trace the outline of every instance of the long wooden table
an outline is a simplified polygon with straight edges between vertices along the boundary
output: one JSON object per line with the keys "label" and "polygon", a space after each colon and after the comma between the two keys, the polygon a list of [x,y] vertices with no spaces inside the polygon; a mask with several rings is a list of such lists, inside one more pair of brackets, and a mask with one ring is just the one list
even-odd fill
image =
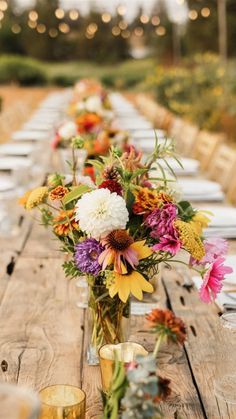
{"label": "long wooden table", "polygon": [[[81,386],[87,394],[87,418],[101,417],[100,380],[99,367],[89,366],[86,361],[87,330],[85,310],[77,308],[78,292],[74,280],[66,280],[62,268],[62,255],[58,252],[57,243],[52,237],[49,231],[43,229],[37,222],[24,218],[21,228],[21,235],[17,238],[0,240],[0,380],[29,386],[37,390],[51,384],[64,383]],[[183,349],[175,346],[164,346],[158,356],[158,366],[163,376],[171,379],[172,394],[169,399],[163,406],[163,411],[166,418],[213,418],[236,418],[236,407],[227,404],[216,398],[213,391],[214,365],[214,351],[216,335],[217,314],[215,306],[206,305],[200,302],[196,290],[183,288],[182,279],[175,271],[165,271],[160,286],[160,306],[172,308],[186,322],[188,330],[188,340]],[[148,349],[152,349],[153,342],[142,316],[132,316],[131,340],[139,341]]]}

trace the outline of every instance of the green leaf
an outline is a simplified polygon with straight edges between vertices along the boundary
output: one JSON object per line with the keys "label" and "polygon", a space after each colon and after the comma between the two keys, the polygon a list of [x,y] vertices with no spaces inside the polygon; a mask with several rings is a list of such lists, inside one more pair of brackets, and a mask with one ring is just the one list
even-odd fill
{"label": "green leaf", "polygon": [[86,185],[78,185],[80,186],[73,187],[71,191],[63,198],[62,202],[65,206],[66,205],[72,201],[77,199],[85,193],[90,191],[90,188]]}

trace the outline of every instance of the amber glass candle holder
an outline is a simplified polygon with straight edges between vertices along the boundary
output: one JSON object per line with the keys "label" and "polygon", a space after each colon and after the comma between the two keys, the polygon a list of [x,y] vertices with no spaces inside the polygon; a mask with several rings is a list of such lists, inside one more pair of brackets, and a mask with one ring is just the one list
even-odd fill
{"label": "amber glass candle holder", "polygon": [[103,392],[107,393],[109,391],[111,382],[112,380],[115,362],[116,358],[120,362],[121,362],[127,365],[128,364],[134,361],[137,355],[141,355],[145,356],[149,354],[148,353],[145,348],[141,345],[137,343],[133,342],[124,342],[116,345],[110,344],[103,345],[100,349],[99,352],[100,369],[101,373],[102,387]]}
{"label": "amber glass candle holder", "polygon": [[41,406],[41,414],[40,419],[61,419],[65,418],[70,419],[85,419],[86,403],[86,395],[82,390],[77,387],[68,385],[52,385],[41,390],[39,394],[42,405]]}

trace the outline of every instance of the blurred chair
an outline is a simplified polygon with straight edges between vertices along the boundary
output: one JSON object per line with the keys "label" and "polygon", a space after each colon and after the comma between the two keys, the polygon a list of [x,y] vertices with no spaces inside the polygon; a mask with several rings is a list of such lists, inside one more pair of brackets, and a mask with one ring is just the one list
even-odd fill
{"label": "blurred chair", "polygon": [[224,191],[227,191],[228,187],[229,187],[230,181],[234,176],[236,165],[236,151],[230,147],[222,143],[218,148],[215,153],[211,163],[210,163],[208,172],[209,178],[216,181],[220,183]]}
{"label": "blurred chair", "polygon": [[169,129],[168,133],[172,139],[173,138],[178,144],[178,141],[181,141],[182,135],[181,135],[184,124],[184,122],[181,118],[177,117],[175,117],[174,119],[173,117],[172,123]]}
{"label": "blurred chair", "polygon": [[227,198],[231,204],[236,205],[236,178],[234,177],[232,177],[232,181],[230,182],[229,187],[227,193]]}
{"label": "blurred chair", "polygon": [[192,154],[192,150],[195,146],[196,139],[199,131],[198,127],[190,123],[186,122],[184,122],[180,135],[180,139],[179,146],[180,151],[183,156],[189,156]]}
{"label": "blurred chair", "polygon": [[217,149],[222,142],[226,140],[226,136],[223,134],[213,134],[206,131],[200,131],[196,138],[195,145],[191,154],[192,157],[198,159],[200,162],[200,166],[202,170],[204,170],[208,169],[209,165],[211,162],[217,150]]}
{"label": "blurred chair", "polygon": [[144,94],[138,94],[136,97],[136,104],[139,110],[154,124],[155,128],[157,128],[162,129],[167,131],[169,129],[173,117],[171,112],[170,112],[165,108],[161,106],[152,99],[148,97]]}

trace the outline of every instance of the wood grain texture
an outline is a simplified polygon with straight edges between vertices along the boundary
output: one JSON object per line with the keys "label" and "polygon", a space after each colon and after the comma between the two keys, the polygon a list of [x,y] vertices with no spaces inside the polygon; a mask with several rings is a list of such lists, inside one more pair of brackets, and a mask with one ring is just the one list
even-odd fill
{"label": "wood grain texture", "polygon": [[45,228],[41,225],[35,220],[29,235],[28,239],[22,252],[22,257],[46,258],[48,257],[53,258],[58,258],[63,257],[59,249],[60,245],[59,241],[53,235],[50,228]]}
{"label": "wood grain texture", "polygon": [[[216,307],[207,305],[200,302],[196,289],[188,290],[182,287],[179,279],[175,272],[168,271],[164,277],[164,281],[171,304],[172,310],[184,320],[188,328],[188,339],[185,346],[186,352],[194,379],[197,384],[198,389],[205,413],[207,418],[211,419],[222,418],[236,418],[236,405],[229,405],[215,397],[213,386],[214,384],[214,369],[216,360],[215,353],[215,347],[220,343],[216,341],[217,320]],[[225,368],[222,362],[222,371]]]}
{"label": "wood grain texture", "polygon": [[63,383],[81,385],[81,360],[83,336],[83,312],[76,307],[75,291],[73,282],[66,280],[62,271],[60,259],[39,259],[21,258],[18,263],[5,292],[0,309],[0,365],[4,360],[8,366],[6,372],[0,371],[1,380],[28,385],[38,390],[50,384]]}

